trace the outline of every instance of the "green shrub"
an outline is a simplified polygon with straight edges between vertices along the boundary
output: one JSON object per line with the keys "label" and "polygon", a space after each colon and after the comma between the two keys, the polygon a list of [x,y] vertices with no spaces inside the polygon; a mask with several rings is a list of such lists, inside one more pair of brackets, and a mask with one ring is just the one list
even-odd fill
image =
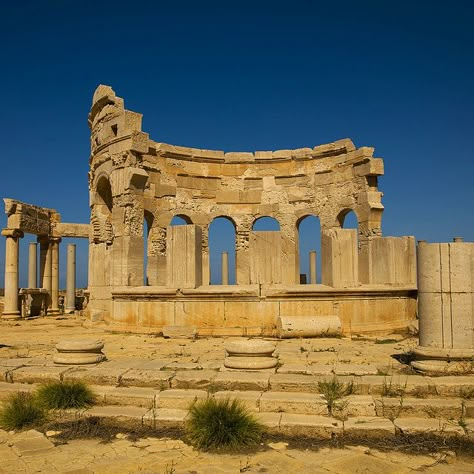
{"label": "green shrub", "polygon": [[78,381],[67,381],[63,382],[52,382],[41,385],[38,389],[36,394],[39,404],[45,408],[50,410],[59,409],[76,409],[87,408],[95,403],[96,397],[89,387],[84,382]]}
{"label": "green shrub", "polygon": [[46,416],[44,409],[36,403],[36,399],[32,394],[25,392],[18,392],[11,395],[4,403],[3,407],[0,411],[0,427],[6,430],[20,429],[26,427],[39,424],[45,420]]}
{"label": "green shrub", "polygon": [[326,400],[329,414],[332,415],[337,401],[342,398],[346,396],[351,395],[354,391],[354,386],[352,381],[346,384],[346,383],[339,382],[335,375],[331,380],[327,381],[321,381],[317,383],[317,386],[319,393],[323,394]]}
{"label": "green shrub", "polygon": [[210,398],[205,400],[198,401],[191,406],[186,427],[188,437],[193,445],[202,450],[224,450],[233,451],[254,446],[260,441],[263,431],[263,427],[238,399],[218,399]]}

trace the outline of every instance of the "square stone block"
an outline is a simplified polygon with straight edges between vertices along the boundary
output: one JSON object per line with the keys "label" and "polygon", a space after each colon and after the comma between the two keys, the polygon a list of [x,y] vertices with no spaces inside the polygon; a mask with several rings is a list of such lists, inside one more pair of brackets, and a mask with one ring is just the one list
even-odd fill
{"label": "square stone block", "polygon": [[214,380],[214,385],[217,390],[245,390],[264,391],[269,388],[269,383],[270,373],[266,372],[252,372],[230,371],[218,373]]}

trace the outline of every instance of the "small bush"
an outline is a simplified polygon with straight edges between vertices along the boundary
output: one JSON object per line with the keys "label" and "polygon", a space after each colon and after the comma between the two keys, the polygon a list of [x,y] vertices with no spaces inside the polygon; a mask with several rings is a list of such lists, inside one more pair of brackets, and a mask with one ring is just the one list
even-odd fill
{"label": "small bush", "polygon": [[337,401],[338,400],[346,396],[351,395],[354,391],[354,385],[352,381],[346,384],[338,381],[335,375],[331,380],[327,381],[322,381],[318,382],[317,386],[319,393],[323,394],[326,400],[328,408],[329,414],[332,415]]}
{"label": "small bush", "polygon": [[202,450],[222,450],[235,451],[239,449],[252,447],[260,441],[263,431],[263,427],[238,399],[218,399],[210,398],[194,403],[190,409],[186,429],[188,437],[193,445]]}
{"label": "small bush", "polygon": [[35,398],[32,394],[25,392],[19,392],[14,394],[13,394],[4,402],[4,406],[0,411],[0,427],[6,430],[10,430],[19,429],[39,424],[45,420],[46,416],[44,409],[37,404]]}
{"label": "small bush", "polygon": [[96,397],[89,387],[84,382],[78,381],[68,381],[64,382],[53,382],[44,384],[39,387],[37,393],[37,398],[40,405],[49,410],[60,409],[77,409],[86,408],[94,404]]}

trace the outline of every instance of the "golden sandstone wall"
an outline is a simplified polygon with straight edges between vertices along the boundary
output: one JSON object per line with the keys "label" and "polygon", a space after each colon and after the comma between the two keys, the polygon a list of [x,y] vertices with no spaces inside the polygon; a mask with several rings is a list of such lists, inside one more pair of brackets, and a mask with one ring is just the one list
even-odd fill
{"label": "golden sandstone wall", "polygon": [[[373,147],[356,148],[349,139],[315,147],[289,150],[228,153],[175,146],[153,141],[141,129],[141,115],[124,109],[124,103],[109,86],[99,86],[94,95],[89,120],[91,130],[90,187],[91,222],[89,284],[91,317],[132,330],[158,330],[166,325],[193,325],[203,333],[228,333],[265,332],[274,326],[278,316],[290,311],[296,315],[337,314],[343,322],[343,330],[373,331],[405,327],[415,314],[416,283],[413,237],[387,242],[381,235],[382,195],[378,190],[377,177],[383,174],[383,160],[373,157]],[[215,217],[226,217],[233,223],[236,233],[236,286],[209,286],[208,228]],[[298,224],[307,215],[319,216],[322,234],[323,285],[299,285]],[[168,226],[175,215],[182,216],[200,238],[181,252],[183,263],[191,248],[199,248],[198,277],[182,286],[175,277],[180,251],[167,245]],[[258,233],[252,233],[253,222],[261,216],[270,216],[278,220],[281,229],[275,237],[276,259],[266,259],[263,249],[258,252]],[[346,214],[352,210],[358,216],[359,232],[341,229]],[[148,286],[144,287],[144,229],[148,229],[147,274]],[[255,264],[257,256],[275,266],[271,271]],[[349,256],[342,249],[351,249]]]}

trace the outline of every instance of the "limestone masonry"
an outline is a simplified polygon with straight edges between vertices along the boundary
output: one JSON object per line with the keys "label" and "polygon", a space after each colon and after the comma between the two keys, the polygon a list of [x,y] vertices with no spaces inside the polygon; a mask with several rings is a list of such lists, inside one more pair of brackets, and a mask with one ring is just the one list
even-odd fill
{"label": "limestone masonry", "polygon": [[[406,330],[416,318],[417,306],[416,246],[414,237],[382,237],[381,223],[383,207],[377,181],[383,173],[383,160],[373,156],[373,147],[356,148],[349,138],[311,148],[273,151],[228,152],[181,147],[153,141],[141,128],[142,115],[125,109],[123,100],[108,86],[100,85],[95,91],[89,116],[91,147],[89,179],[91,224],[63,223],[58,212],[5,198],[8,225],[1,233],[6,237],[5,304],[2,318],[16,318],[41,313],[58,314],[60,240],[75,237],[89,238],[88,318],[116,330],[197,336],[215,335],[304,337],[317,335],[387,333]],[[229,279],[229,254],[221,254],[222,284],[210,284],[209,227],[215,218],[227,218],[235,229],[236,271]],[[456,330],[421,337],[420,353],[426,353],[426,346],[452,347],[472,352],[472,280],[470,276],[468,296],[463,298],[463,328],[468,328],[466,340],[460,346]],[[18,242],[27,232],[36,235],[40,244],[39,282],[37,276],[37,243],[30,244],[29,288],[21,290],[21,312],[18,300]],[[299,255],[299,225],[306,216],[318,216],[321,226],[321,254]],[[68,248],[66,312],[74,312],[75,247]],[[279,231],[255,231],[252,225],[264,215],[278,220]],[[352,211],[357,215],[358,229],[344,229],[345,216]],[[301,260],[310,259],[309,283],[299,276]],[[423,290],[422,309],[437,302]],[[428,319],[419,322],[430,332],[439,327]],[[171,226],[172,218],[180,216],[187,225]],[[322,274],[317,281],[316,258],[321,260]],[[472,261],[474,253],[462,250]],[[448,335],[454,342],[449,346]]]}

